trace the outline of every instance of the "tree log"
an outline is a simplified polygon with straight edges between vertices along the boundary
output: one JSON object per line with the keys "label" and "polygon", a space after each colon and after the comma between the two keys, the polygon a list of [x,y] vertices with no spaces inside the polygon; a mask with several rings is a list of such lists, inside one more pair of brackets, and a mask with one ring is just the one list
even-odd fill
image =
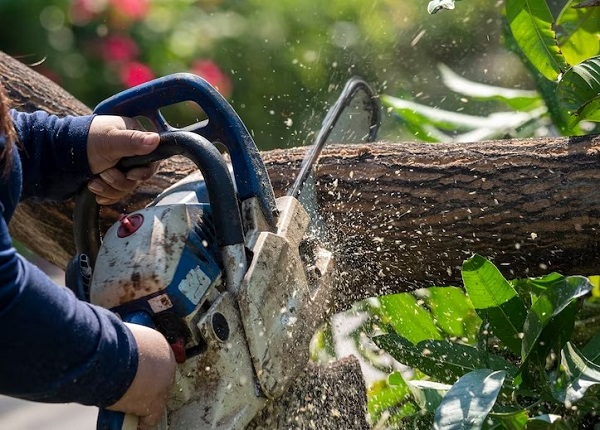
{"label": "tree log", "polygon": [[[330,147],[321,158],[319,164],[319,188],[323,212],[332,233],[332,239],[346,270],[346,293],[354,299],[434,285],[461,285],[460,268],[463,260],[475,253],[491,258],[508,277],[526,277],[557,271],[566,274],[599,274],[598,236],[600,195],[596,189],[600,180],[599,158],[600,136],[477,142],[465,144],[381,143],[373,145]],[[287,150],[265,154],[275,188],[282,189],[290,172],[285,166],[296,164],[304,150]]]}
{"label": "tree log", "polygon": [[[326,149],[319,162],[317,188],[323,215],[329,230],[329,240],[340,262],[336,300],[337,311],[347,309],[353,302],[367,297],[434,285],[459,285],[461,262],[475,252],[491,258],[507,276],[524,277],[556,271],[566,274],[598,274],[600,258],[597,230],[600,225],[600,194],[597,190],[600,137],[587,136],[578,138],[552,138],[448,144],[430,144],[403,142],[366,145],[334,145]],[[71,235],[71,203],[38,203],[25,202],[11,222],[11,233],[36,253],[63,268],[74,251]],[[42,109],[59,114],[86,114],[89,109],[52,83],[18,62],[0,53],[0,78],[18,107],[24,110]],[[110,222],[122,211],[141,207],[162,190],[193,171],[193,166],[184,160],[174,158],[165,162],[160,172],[127,200],[106,210],[103,214]],[[262,153],[277,195],[284,193],[291,182],[305,152],[303,147]]]}

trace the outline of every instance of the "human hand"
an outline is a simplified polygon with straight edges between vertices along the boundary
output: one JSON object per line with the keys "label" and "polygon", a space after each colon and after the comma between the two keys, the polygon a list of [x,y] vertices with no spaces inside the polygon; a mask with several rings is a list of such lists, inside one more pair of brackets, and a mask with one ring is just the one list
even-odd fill
{"label": "human hand", "polygon": [[96,200],[98,204],[107,205],[117,202],[130,192],[143,180],[149,179],[158,169],[158,163],[153,163],[149,166],[132,169],[125,173],[114,167],[122,157],[148,154],[158,146],[160,139],[158,133],[140,131],[141,125],[134,119],[124,117],[105,115],[98,115],[92,120],[87,141],[87,152],[90,169],[95,176],[88,184],[88,188],[96,194]]}
{"label": "human hand", "polygon": [[171,348],[162,334],[150,328],[139,325],[126,323],[132,332],[136,341],[138,349],[138,368],[135,378],[127,391],[120,400],[108,408],[110,410],[119,411],[139,416],[138,430],[150,430],[158,424],[165,410],[168,398],[175,381],[176,362]]}

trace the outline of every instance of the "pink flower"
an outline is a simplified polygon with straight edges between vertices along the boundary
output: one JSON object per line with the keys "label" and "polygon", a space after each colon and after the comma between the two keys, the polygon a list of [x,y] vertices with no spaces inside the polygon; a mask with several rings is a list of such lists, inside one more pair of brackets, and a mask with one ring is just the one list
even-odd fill
{"label": "pink flower", "polygon": [[150,6],[150,0],[110,0],[111,5],[119,12],[123,15],[131,19],[135,20],[139,20],[144,18],[147,14],[149,10]]}
{"label": "pink flower", "polygon": [[228,97],[231,95],[232,85],[230,78],[225,74],[222,71],[217,64],[210,60],[198,60],[192,64],[191,72],[203,78],[220,92],[224,97]]}
{"label": "pink flower", "polygon": [[123,64],[120,70],[120,78],[122,83],[128,87],[133,87],[135,86],[151,80],[154,78],[154,74],[150,68],[146,65],[142,63],[134,61]]}
{"label": "pink flower", "polygon": [[100,49],[102,57],[106,62],[128,62],[134,60],[137,56],[139,51],[137,45],[134,40],[127,36],[122,36],[117,35],[113,36],[109,36],[101,42]]}
{"label": "pink flower", "polygon": [[107,4],[105,0],[72,0],[69,7],[69,14],[71,22],[75,24],[83,25],[88,23],[105,10]]}

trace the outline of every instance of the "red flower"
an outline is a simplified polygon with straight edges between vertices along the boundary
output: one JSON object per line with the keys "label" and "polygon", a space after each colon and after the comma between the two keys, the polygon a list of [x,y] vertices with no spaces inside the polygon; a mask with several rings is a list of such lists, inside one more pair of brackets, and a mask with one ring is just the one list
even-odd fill
{"label": "red flower", "polygon": [[147,14],[149,10],[150,6],[150,0],[110,0],[110,2],[115,9],[123,15],[131,19],[135,20],[139,20],[144,18]]}
{"label": "red flower", "polygon": [[191,66],[191,72],[203,78],[214,87],[225,97],[231,96],[232,86],[230,78],[225,74],[222,71],[217,64],[210,60],[198,60]]}
{"label": "red flower", "polygon": [[102,58],[107,62],[128,62],[134,60],[137,56],[139,51],[137,45],[134,40],[127,36],[110,36],[102,41],[100,47]]}
{"label": "red flower", "polygon": [[150,68],[146,65],[139,62],[133,61],[125,64],[121,67],[120,72],[120,78],[122,83],[128,87],[132,87],[143,83],[151,80],[154,78],[154,74]]}

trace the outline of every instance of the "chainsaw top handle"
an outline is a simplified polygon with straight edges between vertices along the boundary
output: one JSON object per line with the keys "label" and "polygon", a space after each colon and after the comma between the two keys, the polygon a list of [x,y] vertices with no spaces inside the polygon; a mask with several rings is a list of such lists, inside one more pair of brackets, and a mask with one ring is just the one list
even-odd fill
{"label": "chainsaw top handle", "polygon": [[150,81],[117,94],[100,103],[93,111],[98,114],[111,114],[135,118],[140,116],[148,118],[159,132],[169,132],[179,130],[171,126],[161,113],[159,109],[175,104],[188,101],[195,102],[203,109],[208,119],[186,127],[182,130],[197,133],[211,142],[220,141],[227,149],[231,158],[237,190],[241,199],[245,200],[252,197],[257,197],[266,220],[270,225],[275,225],[276,207],[275,198],[268,174],[254,141],[240,118],[233,108],[218,91],[202,78],[188,73],[177,73]]}
{"label": "chainsaw top handle", "polygon": [[[151,154],[123,158],[117,166],[123,170],[127,170],[176,155],[182,155],[193,161],[202,173],[204,178],[209,196],[210,204],[213,211],[216,234],[219,246],[235,245],[244,243],[244,234],[236,192],[227,166],[224,159],[218,150],[213,144],[197,134],[184,131],[179,131],[161,134],[161,140],[159,146]],[[76,197],[73,218],[73,225],[75,245],[78,253],[87,255],[91,261],[91,266],[94,267],[100,244],[99,219],[99,207],[92,192],[84,186]]]}

